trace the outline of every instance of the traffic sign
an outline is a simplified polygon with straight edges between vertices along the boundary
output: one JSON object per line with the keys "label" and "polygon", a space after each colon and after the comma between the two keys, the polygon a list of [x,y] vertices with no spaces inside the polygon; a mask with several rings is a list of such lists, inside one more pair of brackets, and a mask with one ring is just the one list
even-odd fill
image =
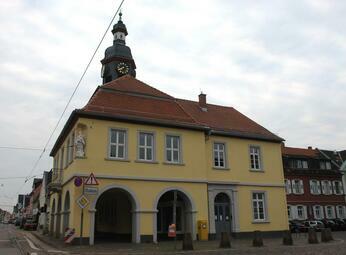
{"label": "traffic sign", "polygon": [[76,187],[80,187],[83,183],[83,181],[82,177],[77,176],[76,178],[75,176],[74,183]]}
{"label": "traffic sign", "polygon": [[93,173],[92,172],[86,180],[85,180],[84,184],[87,185],[98,185],[98,182]]}
{"label": "traffic sign", "polygon": [[88,186],[84,188],[84,193],[90,195],[97,195],[98,193],[98,188],[96,187],[88,187]]}
{"label": "traffic sign", "polygon": [[76,201],[80,208],[83,209],[88,205],[89,201],[84,195],[82,195],[76,200],[78,201]]}

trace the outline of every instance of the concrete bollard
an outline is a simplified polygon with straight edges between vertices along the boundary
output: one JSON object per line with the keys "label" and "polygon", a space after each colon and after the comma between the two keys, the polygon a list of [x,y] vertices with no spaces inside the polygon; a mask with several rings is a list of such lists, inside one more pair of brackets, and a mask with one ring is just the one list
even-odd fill
{"label": "concrete bollard", "polygon": [[193,250],[193,243],[191,233],[185,233],[183,238],[183,242],[182,249],[185,250]]}
{"label": "concrete bollard", "polygon": [[228,232],[222,232],[221,234],[221,238],[219,248],[231,248],[231,244],[230,239]]}
{"label": "concrete bollard", "polygon": [[261,247],[263,246],[263,242],[262,235],[261,231],[254,231],[254,235],[253,244],[254,247]]}
{"label": "concrete bollard", "polygon": [[308,243],[311,244],[315,244],[319,243],[317,236],[316,230],[313,228],[309,228],[308,231]]}
{"label": "concrete bollard", "polygon": [[323,228],[321,231],[321,241],[324,242],[328,242],[334,240],[332,236],[332,233],[330,228]]}
{"label": "concrete bollard", "polygon": [[293,245],[293,241],[291,233],[289,230],[285,230],[287,231],[283,231],[283,245]]}

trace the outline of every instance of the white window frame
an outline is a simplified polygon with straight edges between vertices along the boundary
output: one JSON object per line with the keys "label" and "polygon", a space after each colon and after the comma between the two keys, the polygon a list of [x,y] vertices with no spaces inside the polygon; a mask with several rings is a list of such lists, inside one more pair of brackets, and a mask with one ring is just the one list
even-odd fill
{"label": "white window frame", "polygon": [[[307,219],[307,209],[305,205],[296,205],[296,218],[300,220],[304,220]],[[299,213],[299,208],[302,208],[302,215],[300,218]]]}
{"label": "white window frame", "polygon": [[311,179],[313,180],[309,180],[310,188],[310,193],[314,195],[320,195],[321,193],[321,189],[320,182],[319,180]]}
{"label": "white window frame", "polygon": [[[216,168],[224,169],[227,168],[227,163],[226,154],[227,156],[226,149],[226,144],[223,142],[219,142],[215,141],[213,144],[213,167]],[[223,166],[220,165],[221,161],[220,160],[220,155],[224,156],[223,157]],[[215,162],[216,160],[215,153],[217,153],[218,163],[218,165],[214,164],[217,162]],[[220,150],[220,146],[223,146],[222,150],[221,148]],[[215,148],[216,144],[219,147]]]}
{"label": "white window frame", "polygon": [[[122,160],[127,160],[127,155],[128,155],[127,151],[128,143],[128,139],[127,130],[125,129],[111,128],[109,131],[109,140],[108,153],[108,157],[109,159]],[[124,143],[119,143],[119,135],[121,132],[124,133]],[[116,146],[116,154],[115,156],[111,156],[111,150],[112,146]],[[119,147],[123,146],[123,157],[119,157]],[[116,141],[114,142],[112,142],[112,132],[116,132]]]}
{"label": "white window frame", "polygon": [[[138,134],[138,149],[137,154],[138,152],[137,159],[140,161],[144,161],[151,162],[155,161],[156,156],[155,144],[155,135],[153,132],[139,131]],[[150,159],[148,159],[147,150],[149,149],[151,150],[152,158]],[[144,135],[144,145],[141,145],[140,143],[140,139],[141,135]],[[150,136],[151,136],[152,140],[151,141],[151,146],[147,144],[147,137]],[[144,159],[140,158],[140,150],[143,149],[144,149]]]}
{"label": "white window frame", "polygon": [[332,183],[330,180],[323,180],[321,181],[322,193],[325,195],[331,195],[333,194],[333,190]]}
{"label": "white window frame", "polygon": [[291,194],[292,193],[292,189],[291,182],[289,179],[285,179],[284,181],[286,194]]}
{"label": "white window frame", "polygon": [[[267,202],[267,196],[265,191],[252,191],[251,195],[252,211],[253,218],[253,222],[264,222],[268,221]],[[256,218],[256,216],[259,217],[260,215],[260,203],[262,203],[263,207],[263,218]],[[258,198],[258,197],[255,198],[253,197],[254,195],[259,196],[257,195],[262,195],[262,198]]]}
{"label": "white window frame", "polygon": [[[336,209],[337,218],[344,219],[346,218],[346,210],[345,212],[346,207],[342,205],[338,205],[334,208]],[[342,211],[341,215],[340,213],[340,208]]]}
{"label": "white window frame", "polygon": [[[304,194],[304,187],[303,180],[297,179],[293,179],[292,181],[291,179],[292,187],[292,193],[295,194],[299,195]],[[298,184],[296,183],[297,181],[298,183]]]}
{"label": "white window frame", "polygon": [[[165,139],[165,159],[166,163],[175,164],[181,164],[182,162],[182,144],[181,146],[182,141],[180,140],[182,140],[180,135],[172,134],[166,134]],[[176,148],[174,148],[173,143],[173,138],[178,138],[178,147]],[[171,142],[171,146],[169,149],[167,146],[167,141],[168,139],[172,139]],[[169,161],[167,157],[167,152],[169,151],[171,155],[171,161]],[[178,159],[176,160],[174,160],[174,152],[178,152]]]}
{"label": "white window frame", "polygon": [[[343,189],[343,185],[341,181],[334,181],[332,182],[333,188],[333,193],[336,195],[342,195],[344,194]],[[337,192],[336,187],[336,186],[340,186],[339,187],[340,192]]]}
{"label": "white window frame", "polygon": [[250,145],[249,148],[250,166],[250,170],[253,171],[263,171],[261,154],[261,150],[260,146],[252,145]]}
{"label": "white window frame", "polygon": [[[325,215],[327,219],[334,219],[335,217],[335,207],[331,205],[326,205],[325,208]],[[329,215],[328,210],[328,208],[331,208],[332,209],[331,213],[332,211],[332,215]]]}
{"label": "white window frame", "polygon": [[[324,211],[323,206],[319,205],[314,205],[313,207],[313,211],[314,217],[316,220],[320,220],[324,218]],[[319,212],[320,216],[318,218],[317,214],[317,210],[319,210]]]}

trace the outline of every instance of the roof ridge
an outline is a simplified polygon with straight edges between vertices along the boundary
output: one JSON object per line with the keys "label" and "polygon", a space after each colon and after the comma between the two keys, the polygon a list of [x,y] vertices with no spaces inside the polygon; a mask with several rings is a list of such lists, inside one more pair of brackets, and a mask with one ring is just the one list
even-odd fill
{"label": "roof ridge", "polygon": [[203,123],[201,123],[194,118],[191,114],[187,112],[181,104],[176,100],[175,101],[179,107],[183,110],[183,112],[189,116],[195,123],[200,125],[205,126]]}
{"label": "roof ridge", "polygon": [[[235,109],[234,107],[230,106],[225,106],[216,104],[206,103],[207,105],[220,107],[225,108],[231,109]],[[183,101],[186,101],[198,104],[200,102],[196,101],[190,100],[189,99],[175,98],[175,99]]]}

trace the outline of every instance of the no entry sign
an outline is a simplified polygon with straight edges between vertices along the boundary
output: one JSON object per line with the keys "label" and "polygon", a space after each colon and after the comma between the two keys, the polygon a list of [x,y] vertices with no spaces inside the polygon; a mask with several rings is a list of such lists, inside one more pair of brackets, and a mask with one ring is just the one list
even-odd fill
{"label": "no entry sign", "polygon": [[83,179],[80,177],[75,177],[74,182],[74,183],[76,187],[80,187],[83,183]]}

